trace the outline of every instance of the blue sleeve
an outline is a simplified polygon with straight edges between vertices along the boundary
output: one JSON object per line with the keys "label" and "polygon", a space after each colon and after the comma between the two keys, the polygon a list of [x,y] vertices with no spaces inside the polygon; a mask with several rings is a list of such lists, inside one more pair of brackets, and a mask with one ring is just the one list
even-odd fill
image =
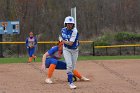
{"label": "blue sleeve", "polygon": [[52,55],[56,52],[58,51],[58,46],[56,46],[52,47],[49,51],[48,49],[48,54],[51,55]]}
{"label": "blue sleeve", "polygon": [[65,40],[64,36],[65,28],[62,28],[61,31],[61,36],[63,40]]}
{"label": "blue sleeve", "polygon": [[26,48],[28,45],[28,38],[26,38]]}

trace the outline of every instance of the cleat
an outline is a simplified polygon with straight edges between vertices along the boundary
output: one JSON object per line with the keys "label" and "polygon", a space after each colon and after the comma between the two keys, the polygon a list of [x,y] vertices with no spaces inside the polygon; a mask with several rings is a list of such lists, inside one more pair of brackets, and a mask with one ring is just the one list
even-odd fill
{"label": "cleat", "polygon": [[77,86],[76,86],[72,83],[69,85],[71,89],[76,89]]}
{"label": "cleat", "polygon": [[46,83],[51,84],[53,83],[51,79],[49,78],[48,77],[45,81]]}
{"label": "cleat", "polygon": [[83,77],[79,80],[85,81],[89,81],[91,79],[85,78],[87,77]]}

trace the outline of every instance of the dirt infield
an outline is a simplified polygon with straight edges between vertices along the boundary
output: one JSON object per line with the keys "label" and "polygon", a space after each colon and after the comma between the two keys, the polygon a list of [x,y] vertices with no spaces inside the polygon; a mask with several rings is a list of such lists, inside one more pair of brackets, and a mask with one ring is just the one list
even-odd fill
{"label": "dirt infield", "polygon": [[0,64],[0,93],[140,93],[140,60],[108,60],[104,61],[98,60],[99,61],[92,60],[94,61],[81,61],[77,62],[77,68],[82,74],[90,79],[90,81],[88,82],[79,81],[75,82],[75,85],[79,88],[71,90],[68,85],[66,72],[63,70],[56,70],[53,76],[53,78],[54,84],[47,84],[44,82],[45,78],[45,73],[41,71],[40,72],[40,67],[41,63],[33,63],[29,64],[25,63],[13,64]]}

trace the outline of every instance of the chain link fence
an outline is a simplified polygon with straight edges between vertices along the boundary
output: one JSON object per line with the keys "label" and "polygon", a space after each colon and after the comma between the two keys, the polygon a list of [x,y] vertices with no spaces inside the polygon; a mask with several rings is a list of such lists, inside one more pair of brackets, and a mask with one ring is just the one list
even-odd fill
{"label": "chain link fence", "polygon": [[119,45],[105,46],[94,46],[94,51],[95,49],[94,54],[94,55],[99,56],[110,56],[123,55],[121,56],[126,55],[140,55],[140,44],[135,44],[133,45]]}
{"label": "chain link fence", "polygon": [[[80,42],[79,51],[79,55],[85,55],[102,56],[108,56],[125,55],[140,55],[140,44],[130,45],[120,45],[104,46],[94,46],[94,43],[90,41],[91,42],[86,41]],[[16,42],[14,43],[10,43],[10,42],[8,43],[1,43],[2,47],[2,52],[4,57],[24,57],[28,56],[27,50],[24,42],[20,43]],[[39,42],[36,48],[35,56],[36,55],[40,57],[48,50],[52,47],[58,44],[56,43],[58,42]]]}
{"label": "chain link fence", "polygon": [[[1,43],[0,43],[2,46],[2,55],[5,57],[24,57],[28,56],[27,50],[25,44],[25,42],[14,42],[16,43],[12,42],[3,42]],[[37,44],[35,55],[38,55],[36,56],[40,57],[48,50],[52,47],[57,45],[57,42],[38,42],[38,46]],[[92,41],[88,42],[88,41],[86,42],[82,41],[80,42],[79,51],[79,55],[93,55],[93,50]]]}

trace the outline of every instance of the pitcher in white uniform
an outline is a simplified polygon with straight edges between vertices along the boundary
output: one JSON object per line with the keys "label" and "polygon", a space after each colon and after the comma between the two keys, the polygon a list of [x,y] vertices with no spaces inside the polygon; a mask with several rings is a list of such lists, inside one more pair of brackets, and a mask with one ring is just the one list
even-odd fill
{"label": "pitcher in white uniform", "polygon": [[61,33],[62,39],[61,37],[59,38],[63,40],[60,40],[64,43],[63,48],[63,53],[67,66],[67,73],[69,81],[69,85],[71,89],[75,89],[76,87],[73,83],[72,76],[73,78],[73,74],[82,80],[88,81],[89,79],[80,75],[76,69],[75,71],[75,68],[78,56],[78,48],[79,44],[78,37],[79,35],[77,29],[75,27],[75,22],[73,17],[69,16],[65,18],[64,25],[66,27],[62,28]]}

